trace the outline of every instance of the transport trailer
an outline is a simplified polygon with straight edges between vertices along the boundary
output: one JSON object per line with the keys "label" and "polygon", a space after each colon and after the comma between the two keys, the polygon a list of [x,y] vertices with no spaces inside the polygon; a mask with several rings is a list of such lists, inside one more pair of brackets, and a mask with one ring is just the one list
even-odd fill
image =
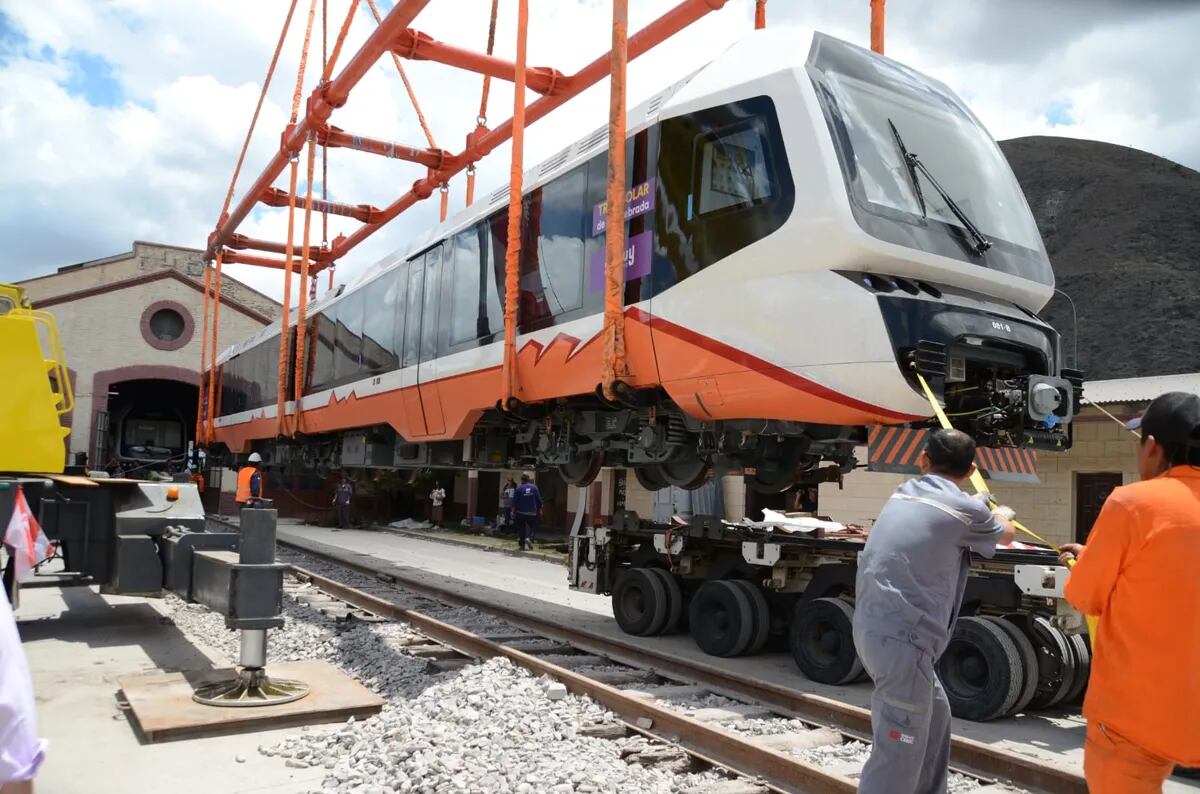
{"label": "transport trailer", "polygon": [[[624,632],[644,637],[688,630],[704,653],[726,657],[758,653],[765,648],[788,649],[802,672],[811,680],[840,686],[867,678],[851,638],[856,566],[867,532],[837,531],[834,522],[815,522],[811,532],[783,531],[756,522],[732,523],[709,516],[696,516],[684,524],[663,525],[646,522],[630,511],[620,511],[609,526],[576,528],[571,537],[568,577],[572,589],[611,597],[616,620]],[[1076,700],[1086,687],[1091,662],[1085,619],[1062,598],[1067,571],[1050,549],[1039,548],[999,548],[994,559],[973,558],[960,616],[947,650],[937,665],[954,716],[981,722]]]}

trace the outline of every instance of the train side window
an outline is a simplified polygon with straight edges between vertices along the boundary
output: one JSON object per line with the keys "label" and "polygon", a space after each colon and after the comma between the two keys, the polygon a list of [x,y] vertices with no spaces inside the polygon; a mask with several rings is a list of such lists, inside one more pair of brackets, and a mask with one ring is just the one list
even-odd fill
{"label": "train side window", "polygon": [[486,221],[480,221],[473,229],[478,238],[481,255],[479,265],[480,278],[479,309],[477,336],[485,343],[489,343],[503,333],[503,291],[502,278],[499,283],[494,276],[495,271],[494,252],[491,239],[491,225]]}
{"label": "train side window", "polygon": [[438,357],[439,303],[441,273],[443,269],[443,246],[440,245],[426,253],[424,269],[425,273],[424,296],[422,312],[420,356],[422,361],[432,361]]}
{"label": "train side window", "polygon": [[453,239],[446,275],[450,282],[449,287],[450,300],[449,305],[450,325],[449,344],[453,346],[478,337],[480,316],[487,310],[481,299],[483,291],[482,286],[487,280],[482,278],[479,236],[475,228],[471,227],[457,234]]}
{"label": "train side window", "polygon": [[259,343],[253,350],[256,377],[255,382],[261,386],[257,390],[254,408],[275,403],[277,398],[279,339],[271,338]]}
{"label": "train side window", "polygon": [[584,265],[584,242],[591,223],[590,213],[585,216],[584,205],[587,183],[586,166],[581,166],[555,178],[525,197],[520,277],[520,325],[523,332],[552,325],[555,317],[579,308],[582,304]]}
{"label": "train side window", "polygon": [[334,345],[337,321],[337,306],[332,306],[319,313],[313,320],[313,327],[309,329],[309,335],[315,345],[312,373],[310,381],[311,391],[315,392],[327,388],[332,384],[334,376]]}
{"label": "train side window", "polygon": [[421,310],[422,305],[424,277],[423,257],[418,257],[408,262],[408,284],[406,300],[402,366],[406,367],[418,364],[420,346]]}
{"label": "train side window", "polygon": [[364,289],[364,327],[362,341],[362,368],[372,374],[394,370],[399,366],[399,346],[396,339],[396,316],[402,312],[402,297],[403,275],[402,268],[387,271],[368,287]]}
{"label": "train side window", "polygon": [[696,214],[701,216],[726,209],[747,207],[770,197],[772,192],[766,157],[766,142],[761,120],[753,118],[734,127],[696,136],[693,171],[695,175]]}
{"label": "train side window", "polygon": [[365,289],[359,289],[343,297],[339,304],[338,319],[334,350],[334,379],[336,383],[345,383],[355,379],[360,370],[362,347],[363,313]]}

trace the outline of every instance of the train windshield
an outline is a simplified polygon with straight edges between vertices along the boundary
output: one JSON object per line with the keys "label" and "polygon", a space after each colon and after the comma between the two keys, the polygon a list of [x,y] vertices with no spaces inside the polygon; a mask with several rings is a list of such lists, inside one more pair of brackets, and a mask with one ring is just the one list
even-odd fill
{"label": "train windshield", "polygon": [[[880,239],[948,256],[1052,285],[1053,275],[1038,229],[1019,185],[999,147],[975,117],[948,88],[901,65],[835,39],[817,33],[808,67],[821,101],[847,183],[856,217],[865,231]],[[981,246],[970,226],[975,225],[988,242]],[[925,168],[913,169],[914,158]],[[934,189],[931,178],[942,188]]]}

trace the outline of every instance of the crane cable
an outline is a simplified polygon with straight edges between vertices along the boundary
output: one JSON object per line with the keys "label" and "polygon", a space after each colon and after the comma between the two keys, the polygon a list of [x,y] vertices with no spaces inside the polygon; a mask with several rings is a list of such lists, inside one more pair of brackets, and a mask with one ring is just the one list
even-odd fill
{"label": "crane cable", "polygon": [[[215,361],[218,342],[217,329],[220,304],[220,270],[224,259],[219,253],[213,265],[217,272],[215,277],[206,266],[200,372],[203,377],[206,356],[210,360],[209,375],[210,384],[215,379]],[[228,212],[242,167],[291,23],[298,0],[291,0],[272,58],[230,181],[219,218],[224,218]],[[209,399],[206,407],[204,397],[205,389],[201,388],[198,397],[197,426],[197,444],[201,437],[201,430],[206,441],[210,441],[212,437],[213,406],[212,399],[214,388],[208,388]],[[212,308],[212,341],[209,345],[209,300],[215,301]],[[215,280],[215,288],[211,294],[208,287]]]}
{"label": "crane cable", "polygon": [[[952,429],[952,425],[923,375],[919,371],[915,371],[916,377],[942,428],[948,430]],[[975,469],[971,475],[970,480],[977,493],[986,496],[989,506],[994,508],[998,505],[979,470]],[[1016,520],[1011,520],[1012,526],[1035,540],[1057,551],[1057,545],[1051,543]],[[1089,641],[1094,645],[1097,634],[1098,620],[1095,616],[1085,615],[1089,631]],[[1076,562],[1073,558],[1067,562],[1067,568],[1073,568]]]}
{"label": "crane cable", "polygon": [[[403,66],[400,56],[391,51],[392,58],[415,112],[422,130],[431,149],[439,149],[420,106],[414,90]],[[448,183],[444,180],[440,186],[441,195],[440,222],[445,222],[448,212]],[[368,5],[378,25],[382,19],[374,0],[367,0]]]}
{"label": "crane cable", "polygon": [[[477,132],[486,128],[487,120],[487,108],[490,90],[491,75],[484,74],[482,84],[480,105],[477,117]],[[489,57],[494,53],[495,36],[498,13],[498,0],[492,0],[486,53]],[[475,176],[476,172],[475,164],[471,162],[466,169],[466,194],[465,201],[467,207],[474,203]]]}

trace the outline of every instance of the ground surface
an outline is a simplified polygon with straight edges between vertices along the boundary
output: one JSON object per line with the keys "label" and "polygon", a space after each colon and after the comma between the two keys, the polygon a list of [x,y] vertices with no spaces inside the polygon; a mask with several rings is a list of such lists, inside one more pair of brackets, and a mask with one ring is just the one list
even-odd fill
{"label": "ground surface", "polygon": [[[1200,173],[1143,151],[1095,141],[1035,136],[1001,142],[1001,147],[1012,166],[1036,218],[1055,272],[1058,287],[1074,300],[1078,318],[1078,365],[1091,380],[1200,371],[1200,326],[1194,319],[1200,295]],[[1075,323],[1068,300],[1056,295],[1042,315],[1064,335],[1064,350],[1070,352]]]}

